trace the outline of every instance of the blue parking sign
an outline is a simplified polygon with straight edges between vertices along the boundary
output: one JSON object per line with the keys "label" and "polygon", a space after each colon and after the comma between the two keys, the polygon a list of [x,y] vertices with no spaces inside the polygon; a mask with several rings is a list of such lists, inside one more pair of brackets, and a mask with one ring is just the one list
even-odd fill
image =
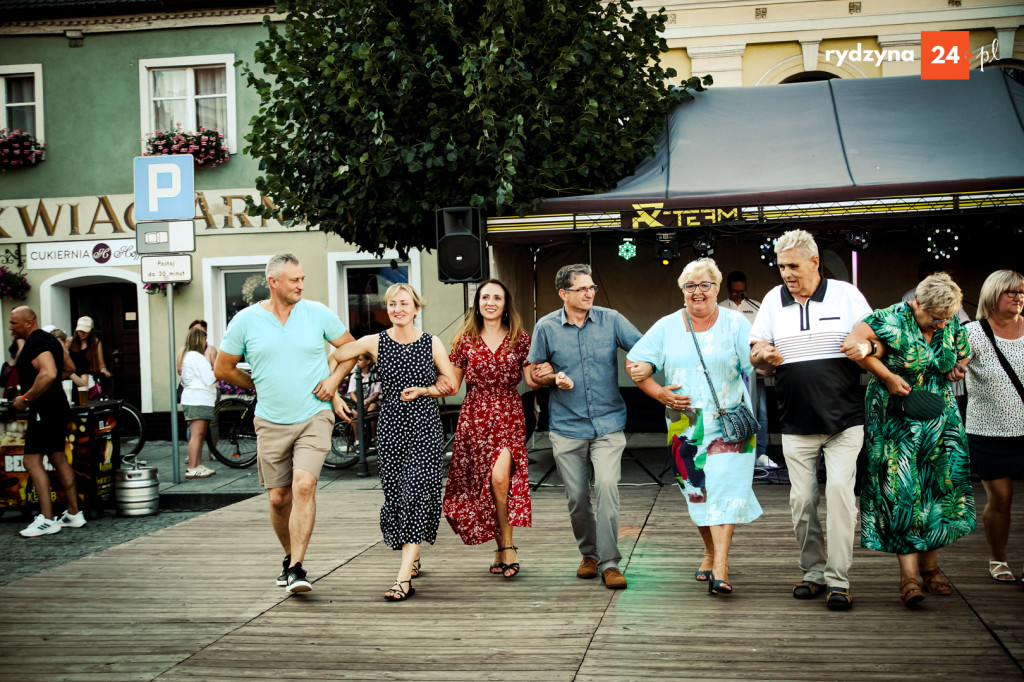
{"label": "blue parking sign", "polygon": [[164,155],[160,156],[138,157],[134,158],[134,215],[136,221],[173,220],[192,220],[195,216],[194,161],[193,155]]}

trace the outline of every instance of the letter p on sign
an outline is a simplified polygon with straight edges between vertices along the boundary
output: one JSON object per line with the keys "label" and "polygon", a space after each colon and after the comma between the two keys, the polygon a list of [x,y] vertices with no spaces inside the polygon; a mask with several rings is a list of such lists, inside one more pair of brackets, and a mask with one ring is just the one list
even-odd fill
{"label": "letter p on sign", "polygon": [[167,155],[134,158],[134,212],[136,221],[191,220],[195,214],[194,161],[192,155]]}

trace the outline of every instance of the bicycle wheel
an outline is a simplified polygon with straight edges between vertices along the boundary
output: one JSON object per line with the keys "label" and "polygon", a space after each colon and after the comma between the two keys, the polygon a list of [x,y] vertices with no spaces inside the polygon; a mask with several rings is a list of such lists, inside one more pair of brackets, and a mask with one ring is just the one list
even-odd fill
{"label": "bicycle wheel", "polygon": [[141,451],[146,440],[145,425],[139,410],[132,405],[122,401],[117,418],[117,431],[119,442],[120,457],[137,455]]}
{"label": "bicycle wheel", "polygon": [[331,439],[331,448],[326,455],[324,466],[330,469],[343,469],[351,466],[358,461],[358,451],[355,445],[354,428],[349,422],[339,419],[333,427]]}
{"label": "bicycle wheel", "polygon": [[221,401],[216,407],[206,441],[211,453],[218,460],[232,468],[242,468],[250,466],[257,460],[257,446],[253,420],[254,405],[248,401],[235,398]]}

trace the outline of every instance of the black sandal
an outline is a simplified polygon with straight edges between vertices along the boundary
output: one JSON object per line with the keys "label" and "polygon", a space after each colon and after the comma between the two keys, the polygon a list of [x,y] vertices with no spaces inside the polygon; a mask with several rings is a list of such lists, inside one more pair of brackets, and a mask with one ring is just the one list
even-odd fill
{"label": "black sandal", "polygon": [[[503,563],[492,563],[489,568],[489,573],[496,575],[503,575],[504,571],[507,565]],[[503,552],[503,548],[495,550],[495,554]]]}
{"label": "black sandal", "polygon": [[421,570],[421,565],[420,560],[418,557],[414,562],[411,571],[411,578],[418,578],[420,574]]}
{"label": "black sandal", "polygon": [[[520,566],[519,562],[514,562],[509,564],[505,564],[502,573],[505,578],[511,578],[518,574],[520,570]],[[519,550],[516,546],[501,548],[501,551],[510,550]],[[512,570],[511,574],[507,573]]]}
{"label": "black sandal", "polygon": [[[392,587],[384,595],[385,600],[392,601],[402,601],[412,597],[416,591],[411,585],[411,580],[399,581],[396,580]],[[404,583],[408,583],[411,587],[407,591],[400,587]]]}

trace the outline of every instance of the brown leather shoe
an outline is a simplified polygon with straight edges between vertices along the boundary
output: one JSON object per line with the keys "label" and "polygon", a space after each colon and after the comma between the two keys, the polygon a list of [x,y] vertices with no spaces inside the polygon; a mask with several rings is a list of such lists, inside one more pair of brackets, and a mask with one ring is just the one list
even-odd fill
{"label": "brown leather shoe", "polygon": [[627,582],[625,577],[619,570],[618,568],[608,568],[603,571],[602,575],[602,579],[605,585],[609,589],[625,589],[627,586]]}
{"label": "brown leather shoe", "polygon": [[594,558],[584,557],[581,562],[577,570],[577,577],[583,579],[591,579],[596,578],[598,574],[597,565],[597,559]]}

